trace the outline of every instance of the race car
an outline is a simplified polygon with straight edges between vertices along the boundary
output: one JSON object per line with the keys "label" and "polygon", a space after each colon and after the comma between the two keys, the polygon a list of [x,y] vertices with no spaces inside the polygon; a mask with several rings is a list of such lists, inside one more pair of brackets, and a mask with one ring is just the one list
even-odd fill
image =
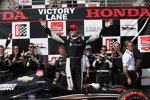
{"label": "race car", "polygon": [[148,98],[147,94],[140,90],[134,89],[128,90],[124,87],[119,85],[110,87],[104,90],[102,89],[93,89],[90,87],[83,89],[84,91],[79,92],[65,89],[66,88],[60,87],[61,86],[51,84],[49,79],[45,76],[42,70],[37,70],[39,71],[29,73],[25,75],[15,78],[1,84],[0,85],[0,100],[9,99],[87,99],[110,100],[148,100]]}

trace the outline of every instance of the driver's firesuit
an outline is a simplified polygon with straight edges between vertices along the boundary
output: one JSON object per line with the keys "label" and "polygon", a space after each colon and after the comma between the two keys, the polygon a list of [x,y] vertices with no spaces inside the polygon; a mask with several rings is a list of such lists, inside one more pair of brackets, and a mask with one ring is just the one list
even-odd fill
{"label": "driver's firesuit", "polygon": [[[77,91],[81,91],[81,86],[82,88],[81,83],[82,83],[81,80],[81,60],[85,46],[86,44],[94,41],[99,38],[102,33],[104,33],[106,27],[102,29],[100,33],[92,35],[87,39],[85,40],[84,36],[81,36],[79,33],[77,37],[66,36],[68,37],[62,38],[62,37],[58,35],[53,33],[49,28],[45,27],[45,30],[48,35],[54,40],[60,43],[63,43],[65,45],[66,49],[67,57],[66,64],[66,70],[69,70],[70,68],[71,76],[67,76],[67,80],[68,84],[69,84],[68,89],[72,90],[72,89]],[[73,24],[69,26],[69,29],[78,29],[78,26],[74,24]],[[67,71],[66,74],[69,74]],[[69,67],[67,67],[68,64]],[[71,84],[72,83],[72,86]]]}

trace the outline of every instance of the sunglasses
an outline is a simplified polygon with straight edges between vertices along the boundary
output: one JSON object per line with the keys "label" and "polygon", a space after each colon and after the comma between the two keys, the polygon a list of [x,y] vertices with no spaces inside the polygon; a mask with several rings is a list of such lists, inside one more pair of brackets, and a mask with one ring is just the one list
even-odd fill
{"label": "sunglasses", "polygon": [[28,47],[31,48],[35,48],[32,46]]}

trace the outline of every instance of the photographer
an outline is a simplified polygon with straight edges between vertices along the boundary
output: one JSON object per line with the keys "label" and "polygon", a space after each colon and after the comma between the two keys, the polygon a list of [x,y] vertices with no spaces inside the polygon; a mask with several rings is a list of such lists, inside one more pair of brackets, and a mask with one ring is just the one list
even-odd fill
{"label": "photographer", "polygon": [[104,89],[107,87],[110,81],[110,77],[109,70],[112,66],[112,64],[109,60],[109,58],[107,54],[106,55],[107,49],[107,47],[106,46],[102,46],[101,49],[101,53],[99,54],[97,59],[93,62],[93,66],[96,68],[97,72],[96,79],[96,83],[99,83],[101,87],[104,87]]}

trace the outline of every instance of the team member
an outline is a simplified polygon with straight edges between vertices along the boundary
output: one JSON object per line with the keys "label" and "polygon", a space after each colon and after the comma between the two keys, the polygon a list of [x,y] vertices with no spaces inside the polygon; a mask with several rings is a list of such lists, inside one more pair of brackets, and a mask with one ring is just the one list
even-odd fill
{"label": "team member", "polygon": [[122,85],[122,80],[121,82],[123,73],[122,66],[122,58],[123,54],[121,50],[121,47],[119,42],[115,42],[114,44],[114,48],[112,48],[112,52],[111,56],[113,65],[111,73],[112,83],[112,85]]}
{"label": "team member", "polygon": [[109,60],[109,58],[107,54],[106,55],[107,49],[107,47],[106,46],[102,46],[101,49],[101,53],[99,54],[97,59],[93,62],[93,66],[96,68],[97,72],[96,79],[96,83],[99,83],[102,88],[103,86],[105,90],[107,88],[110,81],[110,76],[109,71],[110,73],[110,68],[112,68],[112,64]]}
{"label": "team member", "polygon": [[53,80],[56,82],[60,81],[59,82],[60,86],[62,86],[66,88],[67,88],[67,83],[66,74],[66,70],[65,72],[66,68],[66,58],[67,54],[66,56],[66,51],[64,46],[59,46],[58,51],[60,55],[60,56],[56,61],[54,65],[55,65],[56,69],[56,78]]}
{"label": "team member", "polygon": [[10,55],[11,65],[12,63],[11,67],[13,74],[14,77],[16,77],[22,74],[26,73],[26,67],[25,69],[26,62],[24,50],[22,53],[20,50],[19,46],[18,45],[14,45],[13,48],[13,54]]}
{"label": "team member", "polygon": [[[81,90],[81,60],[86,43],[92,42],[100,37],[101,33],[103,33],[105,29],[101,29],[103,30],[98,34],[97,35],[95,34],[89,37],[88,40],[85,40],[84,37],[79,34],[79,30],[77,26],[78,25],[73,24],[69,26],[69,36],[66,38],[62,38],[62,37],[58,35],[53,33],[50,29],[46,27],[46,21],[45,21],[41,19],[40,18],[40,23],[45,29],[46,33],[50,36],[51,36],[52,39],[57,41],[58,42],[65,44],[66,48],[67,58],[66,69],[67,75],[68,89],[71,89],[71,91],[74,87],[74,90],[79,91]],[[110,27],[108,26],[112,25],[112,20],[110,20],[105,23],[106,28],[107,27]],[[70,72],[71,70],[71,74]]]}
{"label": "team member", "polygon": [[4,48],[1,44],[0,47],[0,83],[1,83],[9,79],[13,76],[9,69],[10,69],[11,62],[10,61],[8,57],[8,53],[7,55],[4,51]]}
{"label": "team member", "polygon": [[93,83],[97,82],[96,81],[96,74],[95,69],[92,64],[93,64],[93,63],[96,58],[96,57],[92,55],[92,46],[90,45],[86,45],[85,49],[85,53],[88,58],[90,65],[89,69],[89,73],[88,84]]}
{"label": "team member", "polygon": [[0,83],[4,83],[3,82],[8,80],[13,77],[13,75],[11,71],[10,70],[11,63],[8,57],[8,54],[3,51],[7,48],[7,47],[11,41],[12,34],[10,32],[9,35],[7,38],[5,45],[5,47],[1,45],[0,46]]}
{"label": "team member", "polygon": [[136,65],[135,63],[136,66],[136,70],[139,74],[139,78],[138,76],[136,83],[137,81],[137,88],[140,89],[142,88],[141,84],[141,80],[142,70],[141,65],[142,55],[140,51],[136,48],[134,46],[133,53],[135,60]]}
{"label": "team member", "polygon": [[30,50],[25,53],[27,64],[26,64],[28,71],[33,71],[37,70],[40,66],[41,57],[40,56],[38,53],[34,52],[34,44],[33,43],[29,43],[28,46],[28,50]]}
{"label": "team member", "polygon": [[88,57],[87,57],[84,53],[82,57],[82,61],[83,73],[83,84],[88,84],[89,73],[89,69],[90,65]]}
{"label": "team member", "polygon": [[127,87],[130,88],[136,88],[137,84],[136,82],[136,78],[139,76],[137,72],[136,73],[135,60],[133,54],[133,43],[130,41],[126,41],[125,43],[125,47],[126,51],[124,53],[122,58],[123,64],[123,71],[125,75],[126,79]]}

